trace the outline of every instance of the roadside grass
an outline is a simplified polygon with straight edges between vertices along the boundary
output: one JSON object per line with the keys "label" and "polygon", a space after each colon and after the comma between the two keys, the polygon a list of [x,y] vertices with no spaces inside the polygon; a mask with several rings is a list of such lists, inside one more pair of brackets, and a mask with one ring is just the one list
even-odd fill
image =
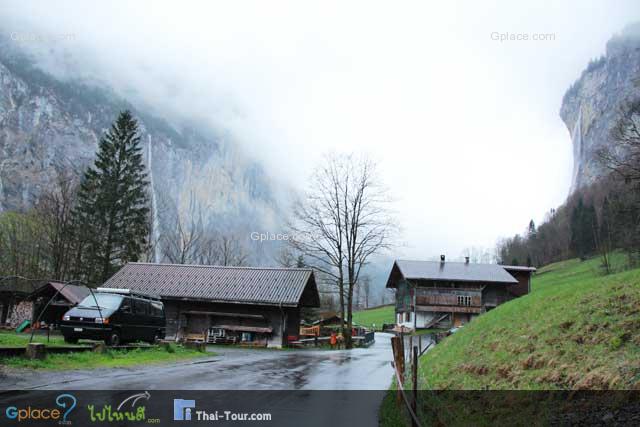
{"label": "roadside grass", "polygon": [[215,355],[215,353],[204,353],[178,346],[172,345],[166,348],[123,350],[108,350],[103,353],[96,353],[91,351],[63,354],[50,354],[43,360],[33,360],[22,357],[6,357],[0,358],[0,366],[11,368],[19,368],[53,370],[87,369],[100,368],[117,368],[133,366],[175,362],[188,359]]}
{"label": "roadside grass", "polygon": [[[30,333],[18,333],[10,331],[0,331],[0,347],[25,347],[30,341]],[[67,346],[62,336],[58,335],[51,335],[49,341],[47,341],[47,336],[40,333],[35,333],[33,339],[33,343],[43,343],[52,346]]]}
{"label": "roadside grass", "polygon": [[[570,260],[543,267],[532,280],[532,292],[482,315],[426,353],[419,361],[418,383],[420,389],[437,390],[567,390],[594,389],[640,389],[640,268],[623,271],[627,261],[623,254],[614,254],[612,258],[615,274],[603,275],[599,257],[584,261]],[[406,411],[395,404],[395,393],[390,392],[381,409],[381,425],[400,425],[407,422]],[[430,423],[426,416],[427,402],[422,403],[420,413],[426,425]],[[478,412],[467,419],[478,420]]]}
{"label": "roadside grass", "polygon": [[382,330],[382,325],[385,323],[394,323],[395,311],[394,305],[387,305],[379,307],[357,311],[353,313],[353,322],[358,325],[363,326],[369,329],[374,329],[378,331]]}

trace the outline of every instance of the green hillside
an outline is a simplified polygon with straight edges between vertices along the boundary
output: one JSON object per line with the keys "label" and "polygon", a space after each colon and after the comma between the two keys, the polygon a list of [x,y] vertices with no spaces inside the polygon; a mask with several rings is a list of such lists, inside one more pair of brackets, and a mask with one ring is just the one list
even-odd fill
{"label": "green hillside", "polygon": [[[419,370],[420,405],[418,413],[423,425],[546,425],[549,414],[564,404],[563,397],[542,401],[527,393],[447,394],[447,390],[564,390],[587,389],[640,389],[640,268],[624,271],[625,257],[616,255],[614,264],[618,273],[605,276],[599,269],[600,259],[564,261],[541,268],[533,280],[531,294],[502,305],[482,315],[437,345],[420,359]],[[406,410],[398,404],[395,392],[390,392],[384,400],[380,414],[382,426],[408,425],[409,419]],[[427,390],[442,390],[437,395]],[[433,421],[436,413],[439,421]],[[412,387],[407,380],[406,388]]]}
{"label": "green hillside", "polygon": [[[540,270],[532,282],[533,289],[531,294],[505,304],[481,316],[428,352],[420,361],[420,388],[451,389],[601,389],[624,389],[640,387],[640,268],[605,276],[599,272],[599,258],[583,262],[572,260],[550,265]],[[618,267],[624,262],[624,258],[620,256],[614,258]]]}
{"label": "green hillside", "polygon": [[353,322],[358,325],[373,329],[375,324],[375,330],[381,330],[383,324],[385,323],[389,324],[394,322],[395,309],[393,305],[386,305],[378,307],[359,311],[353,313]]}

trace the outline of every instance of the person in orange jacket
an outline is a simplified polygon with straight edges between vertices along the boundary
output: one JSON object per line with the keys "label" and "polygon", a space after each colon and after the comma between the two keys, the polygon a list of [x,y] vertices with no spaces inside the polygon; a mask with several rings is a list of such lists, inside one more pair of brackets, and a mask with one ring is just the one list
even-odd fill
{"label": "person in orange jacket", "polygon": [[332,349],[335,348],[335,347],[337,343],[337,339],[335,331],[332,331],[331,333],[330,340],[330,344]]}

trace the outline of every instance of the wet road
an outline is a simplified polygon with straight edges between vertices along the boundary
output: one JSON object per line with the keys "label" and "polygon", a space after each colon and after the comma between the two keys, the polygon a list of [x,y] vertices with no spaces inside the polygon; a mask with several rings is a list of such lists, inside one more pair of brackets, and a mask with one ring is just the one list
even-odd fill
{"label": "wet road", "polygon": [[[79,399],[79,416],[83,415],[84,402],[118,402],[135,392],[150,391],[151,399],[145,402],[148,413],[162,420],[162,425],[169,423],[173,417],[172,408],[174,398],[195,399],[198,408],[230,410],[237,412],[265,412],[273,415],[273,426],[314,426],[351,427],[355,425],[377,426],[380,404],[392,379],[390,335],[378,333],[374,344],[367,349],[330,351],[324,350],[252,350],[211,346],[209,350],[216,352],[215,356],[173,364],[120,369],[103,369],[50,372],[26,370],[11,370],[0,374],[0,389],[24,391],[0,393],[0,405],[19,405],[16,399],[20,398],[25,404],[47,406],[58,393],[51,394],[40,390],[68,390]],[[204,421],[195,421],[199,425],[211,425]],[[219,425],[236,425],[223,422]]]}
{"label": "wet road", "polygon": [[384,390],[389,387],[393,373],[390,363],[392,357],[389,334],[377,333],[375,343],[367,349],[330,351],[324,350],[253,350],[234,348],[210,347],[210,351],[216,351],[216,356],[193,361],[134,368],[80,370],[56,372],[29,371],[21,370],[0,374],[0,388],[7,390],[27,389],[112,390],[136,389],[153,390],[369,390]]}

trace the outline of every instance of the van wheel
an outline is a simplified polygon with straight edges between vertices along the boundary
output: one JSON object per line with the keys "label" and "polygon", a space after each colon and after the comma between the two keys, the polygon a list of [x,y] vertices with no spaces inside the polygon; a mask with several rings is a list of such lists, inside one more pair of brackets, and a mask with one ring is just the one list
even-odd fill
{"label": "van wheel", "polygon": [[78,338],[68,337],[64,337],[64,342],[68,344],[77,344],[78,342]]}
{"label": "van wheel", "polygon": [[120,333],[117,331],[112,331],[108,339],[104,342],[108,345],[113,346],[117,346],[121,344],[121,340]]}

